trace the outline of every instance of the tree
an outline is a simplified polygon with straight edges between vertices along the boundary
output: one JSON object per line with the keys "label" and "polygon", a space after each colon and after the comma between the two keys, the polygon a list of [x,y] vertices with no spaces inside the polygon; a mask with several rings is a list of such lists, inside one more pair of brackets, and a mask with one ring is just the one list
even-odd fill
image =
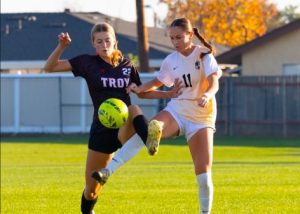
{"label": "tree", "polygon": [[287,5],[282,11],[279,11],[277,15],[272,18],[269,23],[268,30],[272,30],[281,26],[289,23],[297,19],[300,19],[300,13],[297,12],[298,6],[291,5]]}
{"label": "tree", "polygon": [[284,10],[279,12],[279,16],[281,17],[282,21],[282,22],[286,24],[291,22],[295,20],[300,18],[300,13],[297,12],[298,6],[290,5],[289,5],[285,7]]}
{"label": "tree", "polygon": [[126,57],[129,59],[130,59],[130,60],[135,67],[140,67],[139,61],[139,57],[136,55],[132,53],[128,53]]}
{"label": "tree", "polygon": [[164,3],[167,3],[169,10],[166,20],[168,23],[175,18],[186,17],[190,19],[194,26],[198,27],[201,33],[209,40],[216,43],[233,47],[243,44],[253,39],[266,33],[269,20],[277,14],[277,8],[275,4],[268,3],[268,0],[190,0],[163,0]]}

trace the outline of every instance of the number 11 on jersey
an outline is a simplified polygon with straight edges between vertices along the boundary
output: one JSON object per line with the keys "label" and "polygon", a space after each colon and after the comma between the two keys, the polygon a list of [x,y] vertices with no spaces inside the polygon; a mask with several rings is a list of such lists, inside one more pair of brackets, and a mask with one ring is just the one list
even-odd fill
{"label": "number 11 on jersey", "polygon": [[185,87],[192,87],[191,80],[191,75],[189,74],[186,75],[185,73],[182,77],[183,77],[185,85]]}

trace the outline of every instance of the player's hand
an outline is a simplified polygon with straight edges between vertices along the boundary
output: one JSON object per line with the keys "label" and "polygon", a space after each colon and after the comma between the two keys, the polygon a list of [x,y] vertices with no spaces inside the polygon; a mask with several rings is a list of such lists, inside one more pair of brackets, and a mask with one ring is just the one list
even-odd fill
{"label": "player's hand", "polygon": [[126,88],[126,91],[129,95],[132,91],[133,92],[137,94],[140,93],[139,87],[134,83],[132,83]]}
{"label": "player's hand", "polygon": [[67,32],[63,33],[63,32],[59,34],[58,37],[59,44],[63,47],[68,47],[66,46],[70,45],[71,41],[71,39],[68,33]]}
{"label": "player's hand", "polygon": [[204,107],[203,108],[207,106],[207,104],[210,99],[210,98],[209,94],[205,93],[200,97],[199,101],[198,99],[198,104],[200,107]]}
{"label": "player's hand", "polygon": [[182,82],[182,81],[177,78],[176,77],[174,84],[174,85],[170,91],[170,98],[175,98],[181,95],[182,93],[182,89],[184,86]]}

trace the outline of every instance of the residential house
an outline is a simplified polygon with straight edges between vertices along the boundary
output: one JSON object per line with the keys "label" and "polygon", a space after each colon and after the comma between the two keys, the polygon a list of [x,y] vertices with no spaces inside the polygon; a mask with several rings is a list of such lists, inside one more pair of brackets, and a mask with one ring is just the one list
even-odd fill
{"label": "residential house", "polygon": [[[64,12],[58,13],[15,13],[1,14],[1,73],[41,73],[46,60],[49,55],[57,45],[57,37],[60,32],[69,32],[72,39],[72,44],[63,53],[62,58],[69,58],[84,53],[93,54],[95,51],[91,44],[90,31],[93,25],[98,22],[108,22],[114,27],[118,41],[118,46],[125,56],[129,54],[138,56],[137,39],[137,27],[135,22],[130,22],[117,18],[109,16],[96,12],[85,13],[81,12],[71,12],[67,8]],[[148,27],[149,56],[149,61],[150,69],[154,70],[158,70],[162,61],[167,55],[173,51],[173,47],[167,34],[167,29],[155,27]],[[227,50],[224,46],[215,45],[219,54]]]}
{"label": "residential house", "polygon": [[245,44],[232,49],[217,56],[217,61],[222,64],[235,64],[240,66],[240,75],[245,76],[266,76],[289,75],[300,75],[300,19],[299,19],[271,31],[266,34],[251,41]]}
{"label": "residential house", "polygon": [[[1,73],[41,73],[46,60],[57,44],[57,37],[60,32],[69,32],[72,39],[72,44],[63,53],[62,58],[70,58],[83,53],[94,54],[95,51],[91,44],[90,31],[94,23],[105,21],[113,25],[115,29],[119,47],[124,55],[132,54],[138,56],[137,49],[136,24],[119,19],[110,17],[99,13],[73,13],[67,11],[60,13],[27,13],[1,14]],[[167,45],[167,36],[164,29],[153,28],[148,31],[151,37],[149,51],[149,61],[150,67],[155,68],[159,67],[161,62],[172,50],[171,44]]]}

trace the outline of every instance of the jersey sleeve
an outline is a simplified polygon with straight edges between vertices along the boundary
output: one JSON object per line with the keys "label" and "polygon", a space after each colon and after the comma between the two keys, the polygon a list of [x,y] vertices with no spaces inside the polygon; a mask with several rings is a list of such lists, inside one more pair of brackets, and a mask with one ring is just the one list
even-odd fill
{"label": "jersey sleeve", "polygon": [[203,61],[205,76],[207,77],[213,73],[218,73],[222,70],[219,67],[215,58],[212,54],[208,54],[204,56]]}
{"label": "jersey sleeve", "polygon": [[81,55],[77,56],[73,58],[69,59],[69,63],[71,64],[72,68],[72,72],[75,77],[79,76],[84,77],[86,73],[85,70],[86,70],[85,68],[85,64],[87,64],[83,62],[85,62],[86,55]]}
{"label": "jersey sleeve", "polygon": [[131,70],[133,71],[130,73],[130,82],[133,83],[134,83],[138,86],[142,84],[142,83],[140,79],[139,73],[135,67],[136,66],[132,66]]}
{"label": "jersey sleeve", "polygon": [[167,59],[165,59],[162,64],[160,70],[160,71],[155,73],[157,79],[161,82],[166,86],[169,87],[173,86],[174,82],[174,79],[171,74],[172,74],[171,71],[171,67],[168,62]]}

